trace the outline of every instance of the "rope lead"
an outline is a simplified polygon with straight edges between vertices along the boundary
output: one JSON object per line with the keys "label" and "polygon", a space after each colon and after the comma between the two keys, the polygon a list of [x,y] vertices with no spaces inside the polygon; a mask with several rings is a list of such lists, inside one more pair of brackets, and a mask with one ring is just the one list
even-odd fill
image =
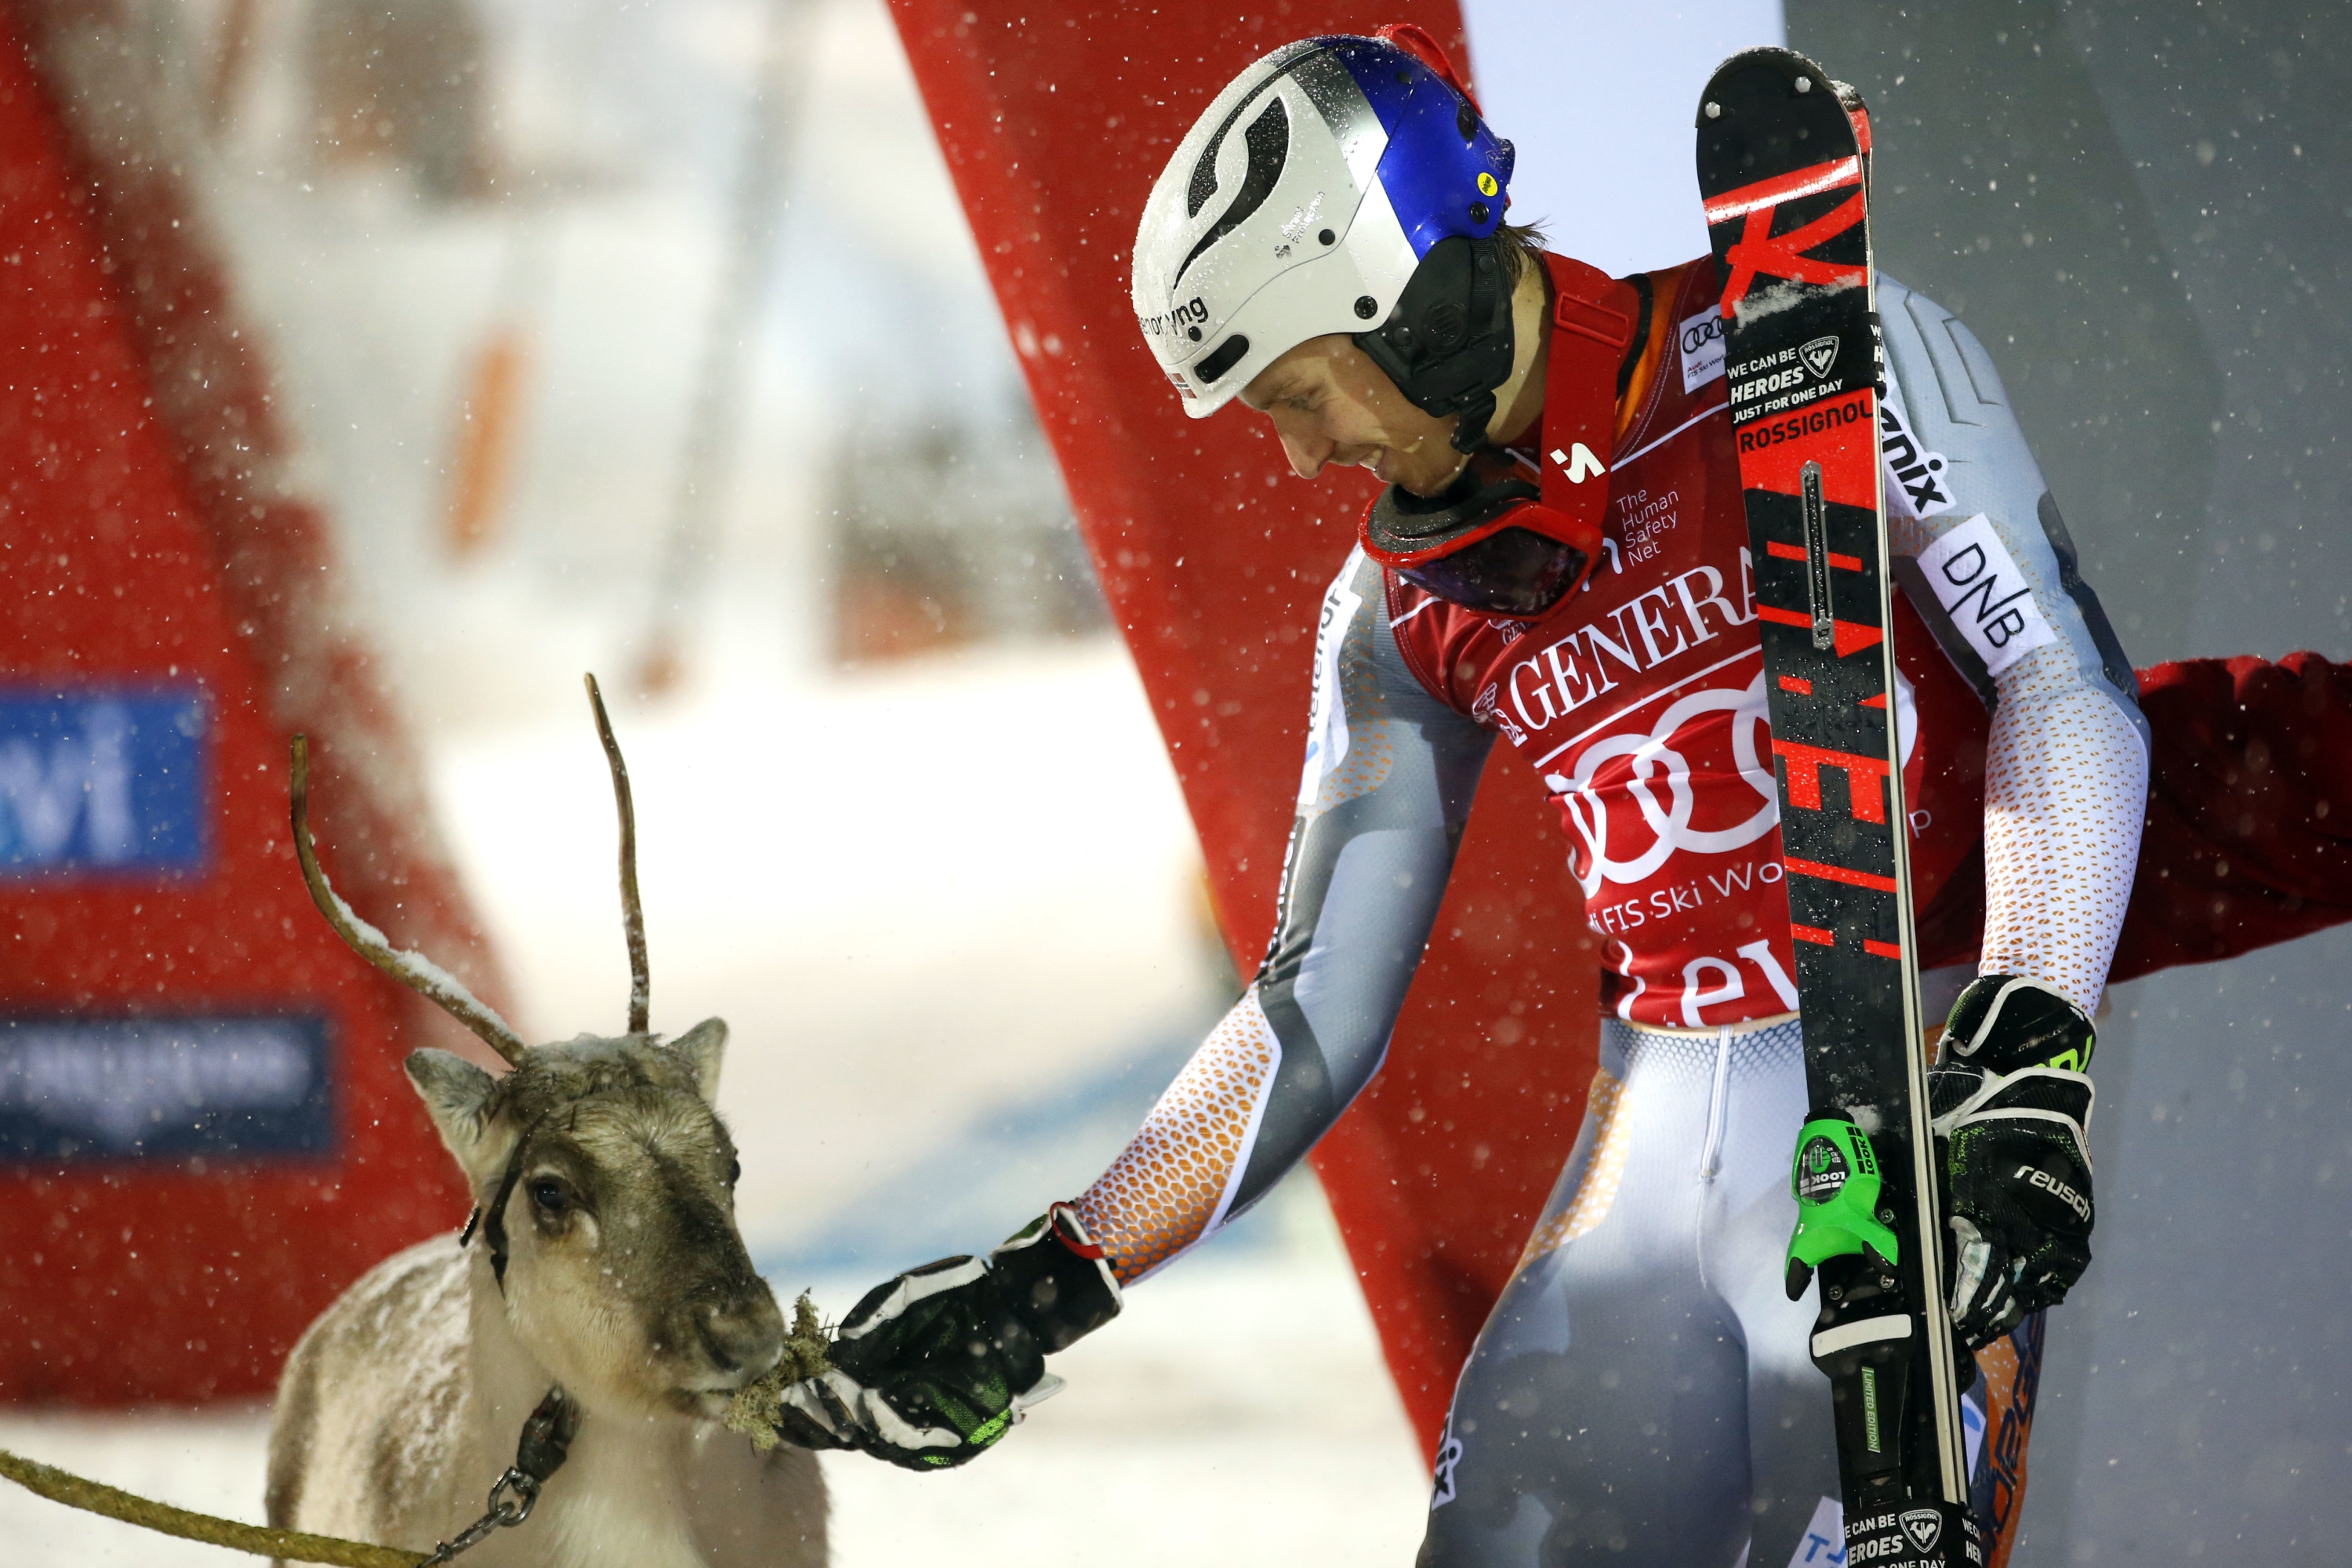
{"label": "rope lead", "polygon": [[64,1505],[153,1531],[236,1551],[291,1561],[341,1565],[344,1568],[415,1568],[428,1561],[425,1553],[331,1537],[255,1525],[208,1515],[154,1501],[0,1449],[0,1475],[39,1495]]}

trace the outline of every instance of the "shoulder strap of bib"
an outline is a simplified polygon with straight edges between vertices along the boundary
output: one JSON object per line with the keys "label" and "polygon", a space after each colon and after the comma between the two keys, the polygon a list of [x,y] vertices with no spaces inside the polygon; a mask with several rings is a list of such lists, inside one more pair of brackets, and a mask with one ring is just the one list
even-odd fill
{"label": "shoulder strap of bib", "polygon": [[1546,255],[1554,290],[1541,436],[1540,478],[1543,504],[1598,531],[1604,522],[1609,489],[1606,478],[1614,426],[1618,373],[1635,331],[1640,302],[1635,288],[1571,258]]}

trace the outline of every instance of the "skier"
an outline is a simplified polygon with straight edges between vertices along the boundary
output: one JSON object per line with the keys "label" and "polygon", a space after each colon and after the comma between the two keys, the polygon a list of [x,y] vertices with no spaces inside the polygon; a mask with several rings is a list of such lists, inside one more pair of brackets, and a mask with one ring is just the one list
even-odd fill
{"label": "skier", "polygon": [[[1763,679],[1710,258],[1612,281],[1503,222],[1513,161],[1425,34],[1402,27],[1287,45],[1237,76],[1181,142],[1146,203],[1134,254],[1135,302],[1144,336],[1194,418],[1237,399],[1269,420],[1299,476],[1360,465],[1386,483],[1322,606],[1308,742],[1273,944],[1257,975],[1101,1179],[990,1255],[940,1261],[877,1286],[844,1321],[830,1374],[788,1391],[787,1436],[928,1468],[965,1463],[1059,1384],[1042,1360],[1118,1313],[1121,1291],[1238,1217],[1300,1159],[1377,1072],[1496,736],[1546,781],[1605,955],[1601,1059],[1575,1152],[1460,1379],[1437,1466],[1423,1563],[1802,1563],[1841,1549],[1828,1385],[1807,1359],[1815,1300],[1784,1291],[1790,1142],[1807,1110]],[[1969,1396],[1976,1504],[2002,1556],[2021,1491],[2042,1321],[2088,1264],[2091,1024],[2131,888],[2149,744],[2131,678],[1980,346],[1947,311],[1881,278],[1889,392],[1883,445],[1909,606],[1898,618],[1916,880],[1927,904],[1982,839],[1986,899],[1974,976],[1958,975],[1936,1097],[1948,1163],[1952,1316],[1981,1368]]]}

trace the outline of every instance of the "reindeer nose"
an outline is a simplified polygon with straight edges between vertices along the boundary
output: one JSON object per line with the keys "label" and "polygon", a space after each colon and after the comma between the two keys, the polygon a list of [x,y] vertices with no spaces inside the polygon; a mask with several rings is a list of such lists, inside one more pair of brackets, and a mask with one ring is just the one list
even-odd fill
{"label": "reindeer nose", "polygon": [[748,1380],[766,1372],[781,1359],[785,1333],[782,1315],[772,1297],[764,1290],[734,1302],[703,1307],[698,1314],[698,1327],[703,1348],[715,1367],[730,1373],[740,1373]]}

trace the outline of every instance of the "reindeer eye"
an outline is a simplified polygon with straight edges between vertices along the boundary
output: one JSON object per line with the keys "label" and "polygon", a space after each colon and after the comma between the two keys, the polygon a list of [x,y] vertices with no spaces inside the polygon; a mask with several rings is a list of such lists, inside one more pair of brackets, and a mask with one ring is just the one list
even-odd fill
{"label": "reindeer eye", "polygon": [[539,1177],[529,1184],[529,1193],[534,1205],[551,1217],[560,1217],[572,1208],[572,1196],[566,1184],[555,1177]]}
{"label": "reindeer eye", "polygon": [[727,1178],[728,1184],[731,1186],[737,1184],[740,1179],[741,1169],[740,1159],[730,1160],[730,1164]]}

